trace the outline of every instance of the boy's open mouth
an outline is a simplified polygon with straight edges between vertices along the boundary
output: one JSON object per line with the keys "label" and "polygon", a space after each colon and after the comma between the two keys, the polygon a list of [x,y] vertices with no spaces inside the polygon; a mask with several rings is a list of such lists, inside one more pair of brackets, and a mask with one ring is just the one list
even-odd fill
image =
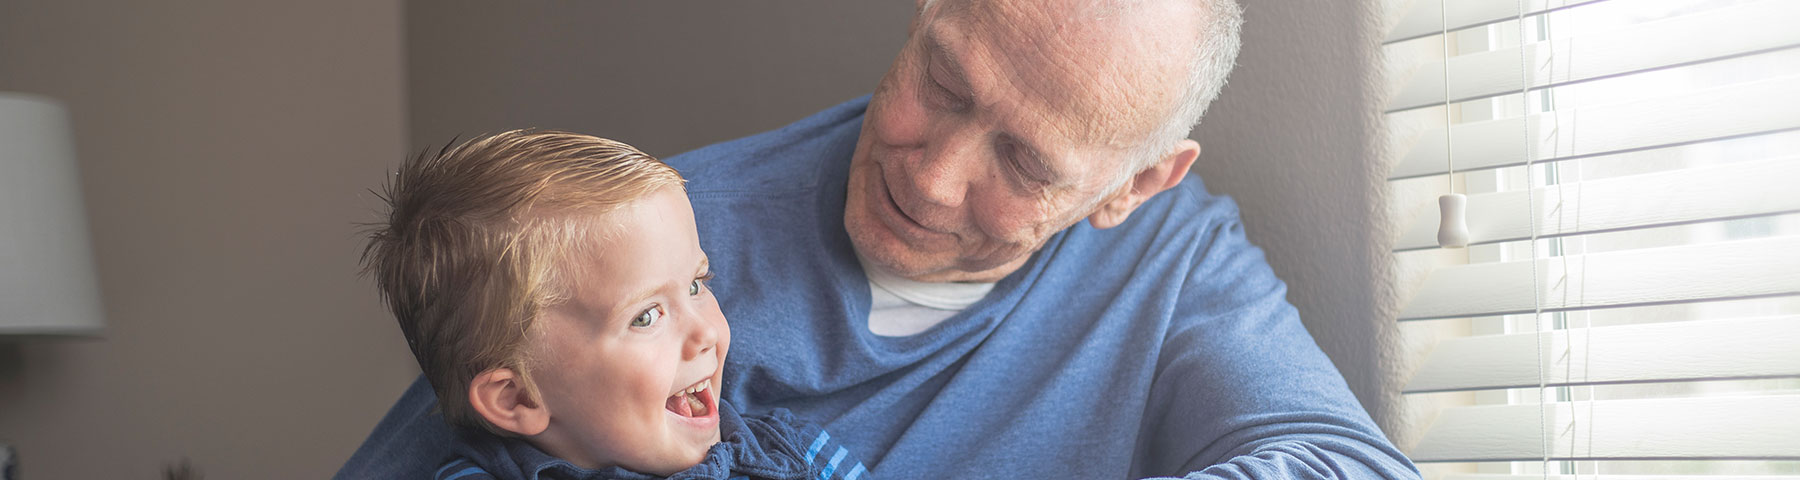
{"label": "boy's open mouth", "polygon": [[704,417],[712,413],[712,407],[710,387],[710,379],[706,379],[668,398],[665,403],[665,409],[684,417]]}

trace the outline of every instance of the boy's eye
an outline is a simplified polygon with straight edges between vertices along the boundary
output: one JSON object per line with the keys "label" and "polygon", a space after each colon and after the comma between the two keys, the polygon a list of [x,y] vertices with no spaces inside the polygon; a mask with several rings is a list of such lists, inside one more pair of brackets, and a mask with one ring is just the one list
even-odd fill
{"label": "boy's eye", "polygon": [[632,320],[631,327],[648,327],[653,325],[661,319],[664,315],[664,311],[662,305],[656,305],[641,313]]}
{"label": "boy's eye", "polygon": [[699,295],[705,282],[711,280],[714,274],[708,273],[695,278],[690,285],[690,290],[689,292],[690,296],[695,296]]}

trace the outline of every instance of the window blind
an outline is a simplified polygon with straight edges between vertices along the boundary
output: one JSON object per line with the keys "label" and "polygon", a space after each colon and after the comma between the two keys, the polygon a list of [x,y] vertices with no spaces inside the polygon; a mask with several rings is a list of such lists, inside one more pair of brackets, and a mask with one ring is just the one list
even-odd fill
{"label": "window blind", "polygon": [[[1401,444],[1431,479],[1800,479],[1800,27],[1800,2],[1789,0],[1420,0],[1388,2],[1383,68],[1388,88],[1383,112],[1392,217],[1398,220],[1393,257],[1404,302],[1396,315],[1409,346],[1403,397],[1413,417]],[[1468,248],[1439,247],[1439,194],[1467,194]]]}

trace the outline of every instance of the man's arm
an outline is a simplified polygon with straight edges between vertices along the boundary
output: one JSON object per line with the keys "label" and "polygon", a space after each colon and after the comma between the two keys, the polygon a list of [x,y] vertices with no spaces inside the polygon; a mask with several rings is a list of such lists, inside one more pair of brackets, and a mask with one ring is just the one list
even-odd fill
{"label": "man's arm", "polygon": [[1285,300],[1286,286],[1271,272],[1261,251],[1246,240],[1240,223],[1234,218],[1216,226],[1189,273],[1160,359],[1148,404],[1143,472],[1154,474],[1185,474],[1186,478],[1275,479],[1419,478],[1417,470],[1382,434],[1349,390],[1342,377],[1304,328],[1294,307]]}

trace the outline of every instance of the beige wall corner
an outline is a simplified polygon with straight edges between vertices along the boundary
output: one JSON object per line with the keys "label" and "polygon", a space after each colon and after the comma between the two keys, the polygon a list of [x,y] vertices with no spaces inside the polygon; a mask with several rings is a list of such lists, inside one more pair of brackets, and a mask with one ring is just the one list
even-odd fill
{"label": "beige wall corner", "polygon": [[336,470],[416,373],[396,327],[379,305],[373,287],[356,276],[361,241],[355,223],[370,221],[379,202],[367,193],[406,152],[401,7],[398,1],[255,2],[211,1],[168,2],[0,0],[0,89],[55,96],[70,107],[108,326],[102,338],[87,340],[8,340],[0,346],[0,442],[16,446],[25,478],[153,478],[184,457],[209,478],[324,478]]}
{"label": "beige wall corner", "polygon": [[1379,1],[1299,2],[1244,0],[1243,46],[1235,72],[1194,135],[1204,150],[1194,169],[1212,192],[1230,194],[1241,206],[1249,238],[1267,252],[1274,271],[1290,285],[1289,300],[1296,305],[1311,333],[1344,375],[1361,402],[1391,436],[1397,434],[1399,329],[1393,320],[1398,308],[1392,285],[1392,222],[1387,216],[1387,166],[1381,164],[1379,62],[1380,48]]}

